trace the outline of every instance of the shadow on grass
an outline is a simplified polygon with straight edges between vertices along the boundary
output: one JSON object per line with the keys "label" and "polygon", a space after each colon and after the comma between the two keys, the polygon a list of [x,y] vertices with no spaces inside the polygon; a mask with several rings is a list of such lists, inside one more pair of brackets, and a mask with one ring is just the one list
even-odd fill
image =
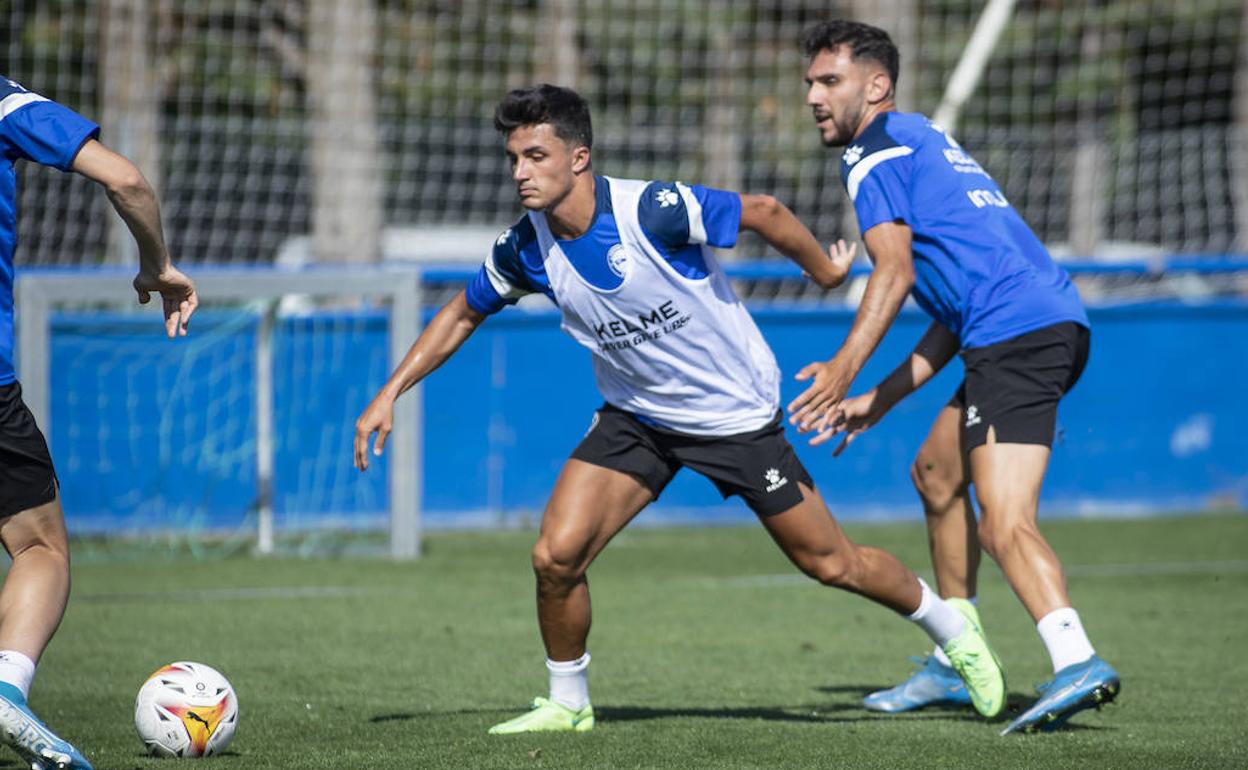
{"label": "shadow on grass", "polygon": [[[598,720],[605,722],[630,722],[682,718],[749,720],[801,723],[844,723],[867,722],[888,717],[866,711],[857,704],[823,703],[788,706],[764,707],[718,707],[708,708],[613,705],[595,706],[595,713]],[[370,723],[379,724],[458,715],[515,714],[518,709],[458,709],[445,711],[403,712],[376,715],[367,719]],[[908,719],[938,719],[973,720],[975,716],[955,709],[929,709],[922,713],[900,715]]]}

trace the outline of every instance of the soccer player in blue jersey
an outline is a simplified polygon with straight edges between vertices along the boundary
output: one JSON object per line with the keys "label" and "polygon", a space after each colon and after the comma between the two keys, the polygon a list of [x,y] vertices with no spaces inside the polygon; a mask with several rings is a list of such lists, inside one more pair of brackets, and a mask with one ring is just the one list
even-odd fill
{"label": "soccer player in blue jersey", "polygon": [[74,747],[51,732],[30,710],[27,699],[36,664],[62,618],[70,587],[69,549],[55,472],[44,437],[22,399],[14,368],[13,291],[17,207],[15,163],[25,160],[80,174],[102,185],[139,246],[140,270],[133,283],[142,304],[155,292],[163,299],[167,335],[184,335],[197,302],[193,282],[172,266],[163,237],[157,200],[138,168],[97,141],[100,127],[66,108],[0,76],[0,251],[0,541],[13,560],[0,590],[0,738],[36,770],[91,768],[88,762]]}
{"label": "soccer player in blue jersey", "polygon": [[[1037,528],[1038,498],[1049,458],[1059,401],[1081,376],[1089,351],[1088,319],[1073,283],[1007,201],[998,185],[947,133],[920,114],[897,113],[894,102],[899,53],[885,32],[860,22],[834,21],[808,26],[801,42],[808,58],[808,100],[825,146],[846,146],[840,169],[874,267],[850,333],[832,360],[808,365],[798,376],[813,383],[790,406],[791,420],[818,445],[843,432],[836,454],[960,353],[965,366],[965,380],[938,416],[913,465],[912,476],[924,505],[939,592],[949,600],[974,601],[980,544],[994,558],[1033,619],[1051,657],[1055,679],[1042,687],[1040,700],[1008,726],[1004,732],[1054,728],[1079,710],[1113,699],[1121,686],[1116,672],[1095,653],[1067,593],[1062,565]],[[873,389],[855,398],[845,399],[852,382],[892,322],[908,293],[934,320],[907,360]],[[966,695],[939,649],[919,672],[900,687],[867,696],[866,706],[880,711],[903,711],[937,702],[965,702]],[[968,489],[973,484],[981,513],[977,527]]]}
{"label": "soccer player in blue jersey", "polygon": [[747,195],[676,183],[619,179],[595,174],[591,164],[592,131],[588,105],[575,91],[547,85],[510,92],[496,109],[495,124],[502,134],[525,217],[501,234],[473,282],[442,308],[356,423],[355,466],[367,469],[370,436],[378,434],[372,451],[379,455],[390,430],[394,399],[446,361],[486,318],[528,294],[545,294],[561,309],[564,330],[591,352],[597,385],[606,401],[558,477],[531,557],[537,581],[538,620],[546,651],[550,690],[529,712],[492,728],[491,733],[589,730],[595,725],[587,684],[590,601],[586,571],[598,553],[686,466],[711,479],[723,496],[741,495],[780,547],[803,572],[825,584],[856,592],[910,617],[942,647],[966,680],[980,711],[991,716],[1002,708],[1004,684],[999,667],[976,625],[938,597],[889,553],[851,543],[832,517],[784,434],[778,398],[779,373],[773,355],[708,247],[732,247],[742,229],[754,231],[825,287],[841,283],[853,254],[841,244],[833,247],[831,259],[788,209],[769,196]]}

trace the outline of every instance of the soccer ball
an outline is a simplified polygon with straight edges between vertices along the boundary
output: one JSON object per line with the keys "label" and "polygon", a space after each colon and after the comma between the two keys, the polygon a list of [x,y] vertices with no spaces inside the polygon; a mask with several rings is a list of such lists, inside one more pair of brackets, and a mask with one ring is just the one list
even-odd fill
{"label": "soccer ball", "polygon": [[138,692],[135,707],[135,726],[150,754],[165,757],[198,757],[212,755],[225,749],[232,739],[238,723],[238,705],[234,689],[222,674],[210,667],[196,662],[176,662],[161,668],[151,675]]}

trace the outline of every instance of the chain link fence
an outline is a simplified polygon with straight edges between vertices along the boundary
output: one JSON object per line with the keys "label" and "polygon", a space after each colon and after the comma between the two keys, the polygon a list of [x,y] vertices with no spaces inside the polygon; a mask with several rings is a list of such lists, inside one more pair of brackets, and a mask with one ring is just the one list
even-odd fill
{"label": "chain link fence", "polygon": [[[451,234],[445,256],[484,253],[483,230],[507,226],[519,212],[490,115],[505,90],[545,80],[574,86],[589,99],[594,113],[596,166],[610,175],[685,180],[780,196],[825,241],[856,231],[838,179],[838,155],[820,146],[804,101],[804,63],[796,42],[803,24],[835,15],[862,19],[888,28],[901,48],[900,108],[933,113],[984,4],[970,0],[692,1],[518,0],[514,2],[381,0],[0,0],[3,74],[102,123],[104,141],[137,160],[161,193],[171,248],[182,263],[272,263],[293,238],[304,237],[303,259],[372,261],[435,227]],[[1248,18],[1241,0],[1020,0],[955,133],[1002,185],[1013,203],[1057,254],[1099,259],[1179,253],[1198,257],[1244,249],[1248,223]],[[81,180],[22,163],[19,264],[70,265],[125,262],[131,247],[103,199]],[[759,241],[746,238],[736,251],[741,259],[765,256]]]}

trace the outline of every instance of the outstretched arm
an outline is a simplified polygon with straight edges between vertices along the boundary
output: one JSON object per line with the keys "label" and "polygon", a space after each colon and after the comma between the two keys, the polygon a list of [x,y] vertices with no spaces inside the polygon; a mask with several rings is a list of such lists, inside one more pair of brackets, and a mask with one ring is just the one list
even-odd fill
{"label": "outstretched arm", "polygon": [[74,157],[72,170],[104,186],[111,203],[134,237],[139,248],[140,270],[133,282],[141,303],[148,303],[151,292],[158,292],[163,300],[166,330],[170,337],[186,334],[189,320],[198,303],[194,285],[189,278],[172,266],[161,225],[159,205],[154,191],[137,167],[126,158],[112,151],[96,140],[92,139],[86,142]]}
{"label": "outstretched arm", "polygon": [[924,384],[945,366],[961,347],[958,337],[938,322],[933,322],[905,361],[870,391],[855,397],[845,399],[833,408],[827,424],[810,441],[811,445],[822,444],[836,434],[844,433],[845,437],[833,454],[838,455],[860,434],[878,422],[898,402]]}
{"label": "outstretched arm", "polygon": [[846,395],[853,381],[894,320],[914,282],[914,269],[911,248],[911,229],[903,223],[885,222],[873,227],[864,234],[864,241],[875,266],[850,331],[841,347],[831,360],[809,364],[797,374],[798,381],[814,380],[810,387],[789,404],[790,420],[802,433],[817,427],[822,431],[827,427],[831,411]]}
{"label": "outstretched arm", "polygon": [[820,287],[830,289],[839,286],[847,276],[856,251],[856,244],[846,248],[844,241],[837,241],[826,255],[812,233],[785,205],[772,196],[741,194],[741,229],[754,231],[775,248],[801,267],[806,275]]}
{"label": "outstretched arm", "polygon": [[422,332],[403,360],[355,423],[354,464],[361,472],[368,468],[368,442],[373,433],[378,434],[372,453],[380,457],[392,425],[394,403],[400,395],[422,380],[449,359],[487,317],[473,309],[468,303],[462,290],[442,308]]}

